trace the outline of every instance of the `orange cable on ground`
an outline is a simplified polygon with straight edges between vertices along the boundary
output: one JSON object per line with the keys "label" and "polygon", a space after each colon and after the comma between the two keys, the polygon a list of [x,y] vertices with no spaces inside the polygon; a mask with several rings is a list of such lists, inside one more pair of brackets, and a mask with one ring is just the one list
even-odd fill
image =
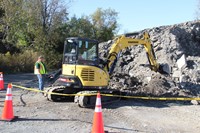
{"label": "orange cable on ground", "polygon": [[11,121],[16,118],[14,115],[13,110],[12,95],[11,91],[12,92],[11,88],[12,90],[12,85],[10,82],[8,85],[5,101],[4,104],[4,108],[3,108],[1,120],[6,121]]}
{"label": "orange cable on ground", "polygon": [[96,102],[95,111],[93,119],[93,122],[92,133],[105,133],[104,131],[104,127],[102,113],[101,99],[99,91],[97,94]]}

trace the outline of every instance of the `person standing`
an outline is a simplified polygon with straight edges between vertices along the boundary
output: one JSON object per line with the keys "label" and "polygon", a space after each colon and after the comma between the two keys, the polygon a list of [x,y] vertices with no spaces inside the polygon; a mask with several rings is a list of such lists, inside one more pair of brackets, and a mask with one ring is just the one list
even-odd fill
{"label": "person standing", "polygon": [[46,68],[44,62],[44,57],[43,56],[39,56],[38,59],[35,64],[34,69],[34,74],[36,74],[38,79],[39,85],[39,90],[43,91],[44,89],[44,82],[45,74],[47,74]]}

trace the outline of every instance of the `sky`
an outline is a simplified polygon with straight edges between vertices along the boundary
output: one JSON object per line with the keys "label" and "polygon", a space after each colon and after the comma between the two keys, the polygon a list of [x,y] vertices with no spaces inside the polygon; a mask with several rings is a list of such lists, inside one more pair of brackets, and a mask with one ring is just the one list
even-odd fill
{"label": "sky", "polygon": [[117,20],[119,25],[120,30],[119,30],[118,34],[121,34],[131,32],[139,31],[148,28],[158,27],[160,26],[176,24],[195,20],[197,16],[196,13],[198,5],[198,0],[73,0],[68,10],[71,16],[76,15],[76,17],[80,17],[83,15],[89,16],[95,12],[97,8],[107,9],[110,8],[118,12],[118,16]]}

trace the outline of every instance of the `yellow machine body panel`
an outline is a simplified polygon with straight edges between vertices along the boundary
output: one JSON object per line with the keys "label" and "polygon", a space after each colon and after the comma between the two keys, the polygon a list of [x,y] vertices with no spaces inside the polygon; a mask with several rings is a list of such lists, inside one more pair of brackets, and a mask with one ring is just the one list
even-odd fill
{"label": "yellow machine body panel", "polygon": [[75,70],[76,72],[75,67],[75,65],[63,64],[62,67],[62,74],[64,75],[75,76]]}
{"label": "yellow machine body panel", "polygon": [[107,72],[98,67],[85,65],[81,65],[67,64],[63,64],[62,69],[62,74],[68,76],[77,76],[80,80],[83,86],[95,86],[104,87],[108,86],[109,78],[109,76]]}

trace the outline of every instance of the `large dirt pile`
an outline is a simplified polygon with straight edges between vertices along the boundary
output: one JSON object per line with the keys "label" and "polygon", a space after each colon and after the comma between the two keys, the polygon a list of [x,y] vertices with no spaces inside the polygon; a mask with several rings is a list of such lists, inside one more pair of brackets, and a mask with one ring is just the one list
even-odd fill
{"label": "large dirt pile", "polygon": [[[119,89],[124,91],[128,91],[136,95],[165,96],[200,96],[200,32],[200,22],[185,22],[187,23],[176,24],[176,25],[156,27],[151,29],[147,29],[140,31],[140,35],[132,36],[135,38],[139,38],[145,30],[150,34],[151,39],[157,59],[158,63],[163,64],[168,63],[172,69],[172,73],[169,75],[162,75],[158,73],[151,71],[147,64],[148,62],[145,50],[142,45],[134,46],[122,51],[113,74],[111,78],[111,81],[109,86],[110,88]],[[107,43],[101,43],[99,47],[100,47],[100,57],[105,58],[110,47]],[[185,59],[185,64],[178,64],[180,59]]]}

